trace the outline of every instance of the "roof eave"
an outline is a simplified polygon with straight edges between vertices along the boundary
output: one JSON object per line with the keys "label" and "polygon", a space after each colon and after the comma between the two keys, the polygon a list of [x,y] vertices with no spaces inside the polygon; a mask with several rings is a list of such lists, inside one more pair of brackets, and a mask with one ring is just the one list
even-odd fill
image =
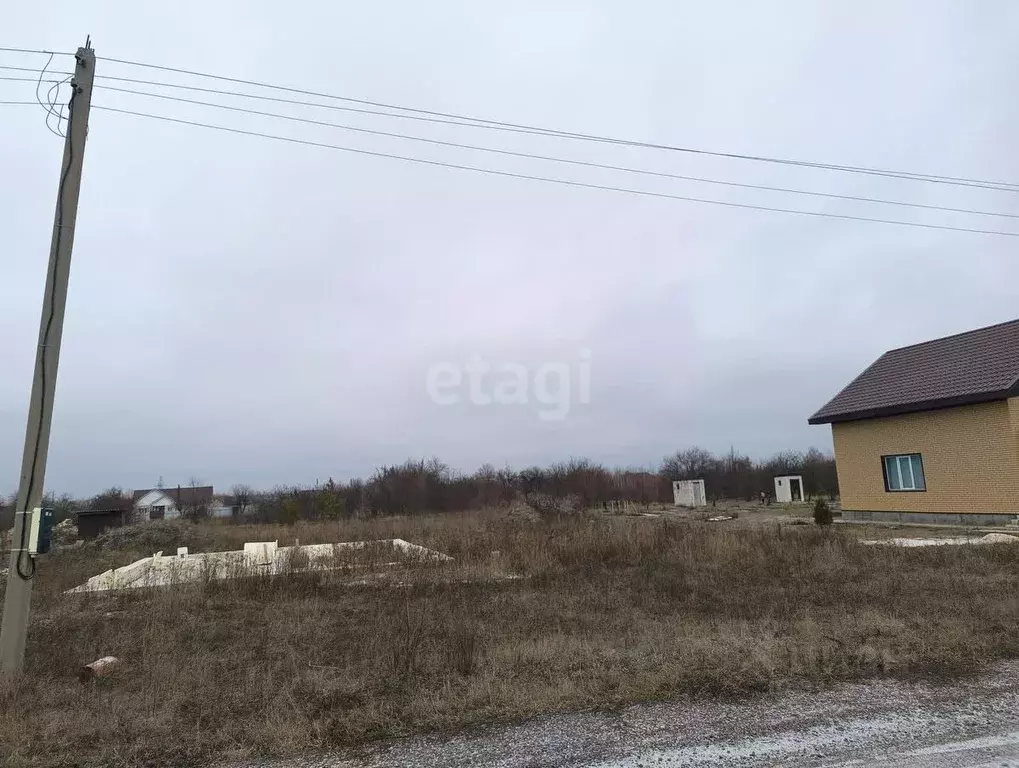
{"label": "roof eave", "polygon": [[807,420],[810,425],[831,424],[888,417],[943,409],[1006,400],[1019,394],[1019,383],[1009,388],[996,391],[971,394],[916,403],[900,404],[878,408],[826,414],[822,410]]}

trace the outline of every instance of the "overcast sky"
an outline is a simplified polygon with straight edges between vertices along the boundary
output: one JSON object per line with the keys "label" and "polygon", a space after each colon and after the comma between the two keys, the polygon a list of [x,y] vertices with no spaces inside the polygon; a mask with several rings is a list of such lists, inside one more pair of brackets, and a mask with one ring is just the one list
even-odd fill
{"label": "overcast sky", "polygon": [[[433,455],[468,471],[486,462],[519,466],[583,455],[620,467],[657,465],[664,454],[691,445],[763,456],[781,450],[832,446],[828,428],[807,426],[807,417],[885,349],[1019,317],[1019,239],[743,210],[482,175],[196,128],[95,110],[90,121],[46,488],[84,494],[112,484],[135,488],[199,478],[224,490],[237,481],[266,486],[363,475],[379,464]],[[97,56],[141,61],[434,110],[687,147],[1019,182],[1016,137],[1019,133],[1019,6],[1011,2],[620,2],[274,2],[61,2],[6,6],[0,45],[73,51],[90,33]],[[0,107],[0,492],[17,483],[61,152],[38,107]],[[1019,198],[1007,193],[439,125],[212,96],[225,103],[428,137],[711,178],[1019,214]],[[371,150],[572,180],[753,204],[1019,231],[1019,222],[706,185],[433,146],[97,90],[94,103]],[[526,371],[528,404],[472,404],[468,374],[444,380],[446,406],[432,401],[426,382],[430,368],[464,366],[474,360]],[[231,89],[238,87],[99,60],[96,73]],[[536,398],[554,399],[566,372],[572,395],[565,418],[548,419]],[[0,80],[0,100],[34,98],[34,85]],[[0,64],[41,67],[46,57],[0,53]],[[488,397],[504,372],[477,380]],[[590,366],[590,397],[580,392],[585,363]]]}

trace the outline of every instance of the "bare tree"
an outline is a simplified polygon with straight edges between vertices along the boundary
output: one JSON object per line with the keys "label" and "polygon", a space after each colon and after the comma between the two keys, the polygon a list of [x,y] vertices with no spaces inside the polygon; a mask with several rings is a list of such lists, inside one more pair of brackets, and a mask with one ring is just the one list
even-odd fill
{"label": "bare tree", "polygon": [[192,475],[189,479],[188,491],[186,495],[178,488],[175,494],[171,491],[170,495],[174,497],[181,516],[193,523],[206,518],[210,515],[209,505],[212,497],[206,498],[204,494],[199,493],[201,486],[201,479]]}
{"label": "bare tree", "polygon": [[85,507],[86,511],[97,512],[111,512],[115,511],[120,513],[122,523],[129,523],[134,521],[134,507],[131,497],[121,488],[115,486],[104,490],[87,501]]}
{"label": "bare tree", "polygon": [[714,467],[715,459],[711,453],[699,447],[694,447],[680,451],[666,458],[663,462],[661,469],[661,473],[668,476],[670,480],[677,480],[700,479]]}
{"label": "bare tree", "polygon": [[251,502],[254,492],[250,486],[243,484],[236,484],[231,489],[232,502],[231,509],[233,518],[236,519],[244,516]]}

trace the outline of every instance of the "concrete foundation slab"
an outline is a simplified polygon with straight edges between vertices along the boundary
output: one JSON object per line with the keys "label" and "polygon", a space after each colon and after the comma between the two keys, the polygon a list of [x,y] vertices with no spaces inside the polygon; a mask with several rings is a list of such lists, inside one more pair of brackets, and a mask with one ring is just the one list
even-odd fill
{"label": "concrete foundation slab", "polygon": [[[241,551],[202,553],[188,553],[186,548],[179,548],[175,557],[163,557],[161,552],[122,567],[95,576],[66,593],[80,593],[162,586],[200,581],[217,580],[262,575],[285,575],[316,570],[331,570],[356,567],[387,567],[413,562],[441,563],[451,561],[448,555],[399,539],[374,541],[344,542],[278,548],[277,542],[248,542]],[[354,555],[367,552],[372,558],[357,560]]]}

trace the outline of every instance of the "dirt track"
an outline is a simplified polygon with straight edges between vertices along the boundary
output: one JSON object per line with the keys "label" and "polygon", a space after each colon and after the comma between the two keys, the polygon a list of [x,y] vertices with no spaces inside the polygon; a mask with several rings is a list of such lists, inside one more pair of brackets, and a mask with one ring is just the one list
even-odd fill
{"label": "dirt track", "polygon": [[424,737],[382,745],[361,756],[324,755],[287,760],[231,763],[232,768],[379,768],[384,765],[429,768],[572,766],[579,768],[674,768],[700,766],[895,766],[899,768],[954,768],[958,766],[1019,766],[1019,663],[1008,663],[979,679],[950,685],[906,684],[886,681],[846,686],[816,693],[798,692],[734,703],[680,701],[630,707],[616,713],[586,713],[543,718],[513,726],[481,728],[450,737]]}

